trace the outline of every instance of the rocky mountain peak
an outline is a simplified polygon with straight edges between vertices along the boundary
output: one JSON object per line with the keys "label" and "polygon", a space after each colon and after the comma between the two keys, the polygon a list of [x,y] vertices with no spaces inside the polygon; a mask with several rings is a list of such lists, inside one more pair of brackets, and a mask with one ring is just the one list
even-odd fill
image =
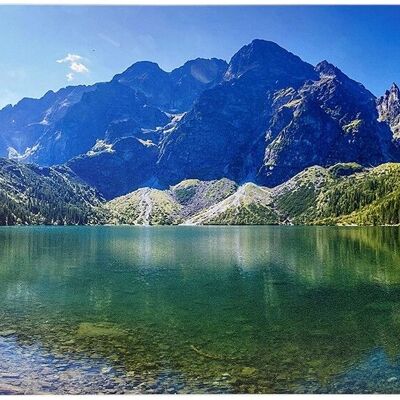
{"label": "rocky mountain peak", "polygon": [[393,133],[396,139],[400,139],[400,90],[396,83],[393,83],[389,90],[386,90],[385,94],[377,100],[377,107],[379,115],[379,120],[387,122],[390,126]]}
{"label": "rocky mountain peak", "polygon": [[357,83],[358,86],[363,87],[360,83],[354,81],[350,78],[338,68],[338,67],[333,64],[328,62],[327,60],[322,61],[316,65],[315,70],[319,75],[321,79],[326,78],[333,80],[335,80],[338,82],[347,82],[351,81]]}
{"label": "rocky mountain peak", "polygon": [[220,81],[228,66],[228,64],[223,60],[215,58],[208,59],[202,58],[196,58],[196,59],[188,61],[182,66],[173,70],[170,74],[171,74],[171,78],[175,81],[181,81],[189,78],[193,78],[201,84],[207,85],[213,82]]}
{"label": "rocky mountain peak", "polygon": [[163,75],[167,73],[160,68],[158,64],[153,62],[147,61],[140,61],[133,64],[120,74],[115,75],[113,79],[114,81],[118,81],[120,83],[128,83],[130,79],[137,77],[143,74],[158,74]]}
{"label": "rocky mountain peak", "polygon": [[209,59],[196,58],[198,59],[188,61],[183,65],[170,72],[167,72],[161,69],[158,64],[148,61],[138,62],[134,64],[122,73],[115,76],[112,81],[119,83],[141,92],[146,95],[150,104],[168,112],[174,113],[188,111],[202,92],[207,89],[220,82],[227,67],[227,62],[215,58]]}
{"label": "rocky mountain peak", "polygon": [[315,70],[319,75],[319,80],[311,85],[312,90],[318,92],[319,99],[323,101],[326,106],[333,110],[339,111],[339,114],[353,116],[359,112],[365,113],[371,115],[376,114],[375,105],[375,96],[360,83],[352,79],[344,73],[337,67],[325,60],[316,65]]}
{"label": "rocky mountain peak", "polygon": [[326,60],[322,61],[316,65],[315,70],[315,71],[321,75],[335,76],[342,75],[343,75],[342,71],[334,65]]}
{"label": "rocky mountain peak", "polygon": [[311,65],[303,61],[297,56],[293,54],[271,41],[261,40],[257,39],[241,48],[232,58],[224,78],[227,81],[234,79],[240,78],[245,75],[249,75],[253,78],[264,81],[285,80],[291,83],[297,81],[315,78],[315,73]]}
{"label": "rocky mountain peak", "polygon": [[386,96],[390,102],[394,102],[399,101],[400,97],[400,90],[396,83],[393,82],[389,90],[386,90],[384,98]]}

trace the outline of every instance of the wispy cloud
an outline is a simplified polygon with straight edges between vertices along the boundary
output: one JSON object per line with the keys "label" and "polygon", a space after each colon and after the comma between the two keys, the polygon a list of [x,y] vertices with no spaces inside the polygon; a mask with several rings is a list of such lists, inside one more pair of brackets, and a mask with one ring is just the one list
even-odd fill
{"label": "wispy cloud", "polygon": [[118,48],[122,45],[119,42],[106,35],[102,33],[98,33],[98,35],[99,37],[113,46]]}
{"label": "wispy cloud", "polygon": [[89,71],[88,67],[84,64],[85,60],[82,56],[76,54],[72,54],[68,53],[64,58],[57,60],[56,61],[56,62],[62,64],[64,63],[68,64],[68,67],[71,71],[66,74],[67,80],[69,82],[74,80],[75,79],[75,75],[78,74],[88,73]]}

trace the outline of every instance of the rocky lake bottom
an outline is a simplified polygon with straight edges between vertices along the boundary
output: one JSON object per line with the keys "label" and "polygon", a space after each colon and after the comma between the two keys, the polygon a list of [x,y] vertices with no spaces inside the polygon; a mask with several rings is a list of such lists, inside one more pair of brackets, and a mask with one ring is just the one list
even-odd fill
{"label": "rocky lake bottom", "polygon": [[400,229],[396,227],[370,228],[338,227],[28,227],[0,228],[0,394],[193,393],[400,393],[400,246]]}

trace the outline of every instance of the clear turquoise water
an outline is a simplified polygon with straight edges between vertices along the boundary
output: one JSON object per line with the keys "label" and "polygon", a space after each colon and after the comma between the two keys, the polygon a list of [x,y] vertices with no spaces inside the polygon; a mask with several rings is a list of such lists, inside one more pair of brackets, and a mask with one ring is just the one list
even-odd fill
{"label": "clear turquoise water", "polygon": [[168,393],[238,392],[242,393],[325,392],[400,392],[400,228],[266,227],[0,227],[0,393],[16,392],[31,393],[125,393],[129,392]]}

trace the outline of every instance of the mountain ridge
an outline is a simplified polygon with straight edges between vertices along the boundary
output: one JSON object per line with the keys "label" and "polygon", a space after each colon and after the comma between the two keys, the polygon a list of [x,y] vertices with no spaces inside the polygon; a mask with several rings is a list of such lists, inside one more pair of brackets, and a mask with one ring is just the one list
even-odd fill
{"label": "mountain ridge", "polygon": [[378,99],[360,83],[353,80],[337,67],[325,60],[313,66],[272,41],[256,39],[237,51],[228,63],[216,58],[190,60],[170,72],[163,71],[156,63],[145,61],[135,63],[110,81],[89,86],[77,86],[48,92],[40,99],[24,99],[14,106],[8,106],[0,110],[0,155],[23,162],[68,169],[80,179],[100,192],[105,199],[110,200],[144,187],[165,190],[187,179],[206,181],[227,179],[240,185],[252,182],[262,187],[277,187],[313,165],[328,168],[339,163],[356,163],[366,167],[400,161],[398,130],[400,119],[399,89],[395,84]]}
{"label": "mountain ridge", "polygon": [[225,178],[211,181],[186,180],[165,190],[143,187],[125,195],[106,201],[101,194],[81,180],[72,170],[66,167],[41,167],[30,164],[22,164],[12,160],[0,159],[0,225],[121,225],[322,225],[400,225],[400,163],[388,163],[370,169],[354,163],[339,164],[329,167],[314,166],[306,169],[280,185],[271,188],[260,186],[250,182],[240,185]]}

